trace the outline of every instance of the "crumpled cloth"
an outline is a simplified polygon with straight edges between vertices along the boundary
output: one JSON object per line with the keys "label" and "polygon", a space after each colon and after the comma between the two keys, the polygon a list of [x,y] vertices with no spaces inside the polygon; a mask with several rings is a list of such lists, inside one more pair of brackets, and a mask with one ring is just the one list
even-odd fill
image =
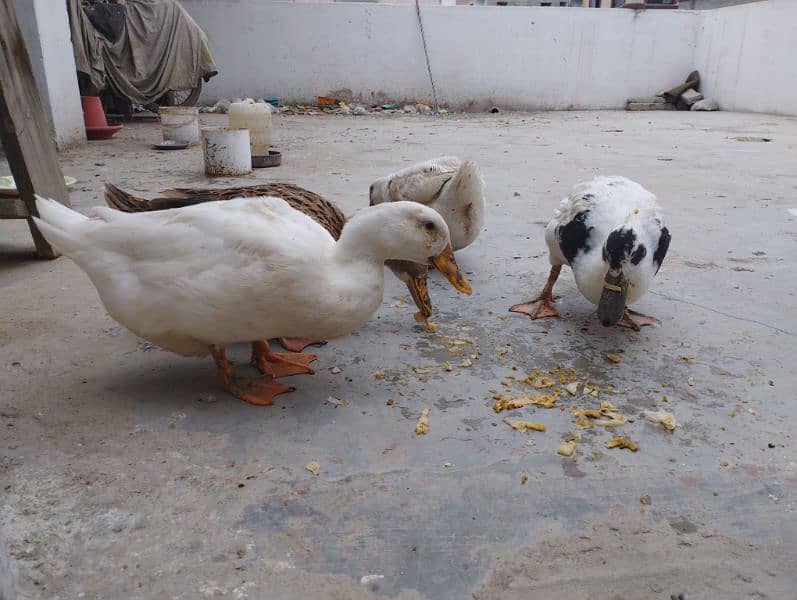
{"label": "crumpled cloth", "polygon": [[206,35],[177,0],[126,0],[124,29],[117,42],[111,42],[96,30],[82,8],[80,0],[68,0],[72,39],[77,71],[86,75],[97,92],[110,87],[116,95],[127,98],[133,103],[150,104],[170,90],[189,90],[194,88],[201,77],[215,73],[217,69],[213,62]]}

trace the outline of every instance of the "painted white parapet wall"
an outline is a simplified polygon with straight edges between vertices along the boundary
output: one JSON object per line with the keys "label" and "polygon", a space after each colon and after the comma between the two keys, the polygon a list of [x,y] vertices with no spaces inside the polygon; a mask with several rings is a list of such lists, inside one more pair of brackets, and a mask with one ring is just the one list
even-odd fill
{"label": "painted white parapet wall", "polygon": [[[700,13],[680,11],[649,11],[511,7],[425,6],[422,11],[433,71],[441,104],[458,108],[479,107],[496,104],[504,108],[547,109],[623,108],[628,97],[651,94],[682,82],[694,66],[696,37],[700,24]],[[414,6],[352,3],[310,4],[267,2],[260,0],[181,0],[186,8],[207,34],[220,74],[206,85],[202,100],[209,103],[221,97],[274,95],[287,102],[308,101],[336,90],[350,90],[353,96],[369,101],[415,101],[432,97]]]}
{"label": "painted white parapet wall", "polygon": [[705,95],[717,99],[723,109],[730,110],[797,115],[797,36],[794,31],[797,20],[797,0],[770,0],[766,1],[703,12],[696,50],[695,66],[700,70],[703,81],[702,90]]}
{"label": "painted white parapet wall", "polygon": [[[679,83],[695,67],[702,72],[704,93],[726,109],[797,114],[797,62],[794,57],[793,25],[797,22],[797,0],[772,0],[707,11],[651,11],[519,7],[423,6],[422,11],[440,103],[455,108],[479,108],[494,104],[506,108],[541,109],[588,109],[623,108],[628,97],[651,95]],[[277,95],[284,102],[306,102],[338,90],[348,90],[355,97],[372,102],[430,100],[431,94],[414,6],[361,3],[296,4],[258,0],[181,0],[208,35],[220,75],[205,86],[204,103],[224,97]]]}

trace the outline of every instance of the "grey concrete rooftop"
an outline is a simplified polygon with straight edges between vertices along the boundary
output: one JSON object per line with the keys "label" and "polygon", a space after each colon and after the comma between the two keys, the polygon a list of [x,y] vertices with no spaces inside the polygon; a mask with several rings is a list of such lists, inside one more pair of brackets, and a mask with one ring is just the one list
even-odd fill
{"label": "grey concrete rooftop", "polygon": [[[489,224],[479,239],[457,256],[475,288],[471,298],[459,295],[435,274],[430,285],[438,332],[427,334],[414,322],[404,287],[388,274],[383,307],[361,331],[317,349],[316,375],[290,378],[298,390],[266,408],[247,405],[223,392],[210,359],[188,359],[153,348],[110,320],[89,281],[68,259],[36,261],[25,222],[0,222],[0,536],[19,598],[490,598],[725,598],[793,598],[797,583],[797,455],[794,434],[797,412],[797,119],[755,114],[566,112],[462,116],[285,116],[275,119],[284,166],[211,183],[219,186],[273,180],[293,181],[340,203],[347,213],[366,205],[369,182],[412,162],[448,153],[480,161],[488,186]],[[571,185],[597,174],[624,174],[657,193],[673,236],[670,254],[639,310],[660,318],[662,326],[637,332],[602,328],[566,269],[557,287],[563,319],[533,322],[506,309],[538,293],[549,271],[542,228]],[[80,179],[70,198],[79,211],[101,203],[104,182],[146,195],[174,185],[206,185],[200,149],[159,154],[149,148],[160,136],[158,124],[128,124],[113,141],[89,143],[61,155],[64,172]],[[535,391],[505,377],[562,366],[600,387],[599,397],[563,394],[553,409],[526,407],[510,415],[545,423],[546,433],[513,431],[492,409],[492,390]],[[582,431],[576,461],[556,455],[561,439],[577,430],[569,409],[596,405],[606,398],[633,420],[616,431],[639,444],[639,452],[604,447],[612,434],[601,427]],[[681,426],[671,433],[644,418],[644,410],[671,410]],[[429,434],[413,434],[419,412],[431,407]],[[249,350],[241,345],[231,352],[244,369]],[[304,468],[311,459],[321,464],[318,477]],[[605,351],[622,356],[619,365],[606,361]]]}

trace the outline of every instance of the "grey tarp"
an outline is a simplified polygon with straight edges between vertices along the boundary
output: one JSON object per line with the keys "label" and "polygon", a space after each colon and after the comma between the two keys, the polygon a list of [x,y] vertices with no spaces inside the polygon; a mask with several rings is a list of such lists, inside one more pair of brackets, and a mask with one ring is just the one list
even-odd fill
{"label": "grey tarp", "polygon": [[152,103],[170,90],[189,90],[195,87],[200,77],[216,71],[205,34],[176,0],[127,0],[124,29],[118,41],[113,44],[96,30],[82,9],[80,0],[68,0],[73,44],[77,71],[88,76],[96,92],[109,87],[118,95],[140,104]]}

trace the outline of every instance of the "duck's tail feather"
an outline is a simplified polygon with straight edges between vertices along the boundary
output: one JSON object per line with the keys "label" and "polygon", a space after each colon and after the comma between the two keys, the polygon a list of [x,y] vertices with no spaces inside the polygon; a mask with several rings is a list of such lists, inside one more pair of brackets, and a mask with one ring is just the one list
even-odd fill
{"label": "duck's tail feather", "polygon": [[83,215],[71,209],[52,199],[44,198],[36,195],[36,206],[39,216],[33,218],[37,226],[49,243],[62,253],[68,256],[81,248],[81,230],[88,219]]}

